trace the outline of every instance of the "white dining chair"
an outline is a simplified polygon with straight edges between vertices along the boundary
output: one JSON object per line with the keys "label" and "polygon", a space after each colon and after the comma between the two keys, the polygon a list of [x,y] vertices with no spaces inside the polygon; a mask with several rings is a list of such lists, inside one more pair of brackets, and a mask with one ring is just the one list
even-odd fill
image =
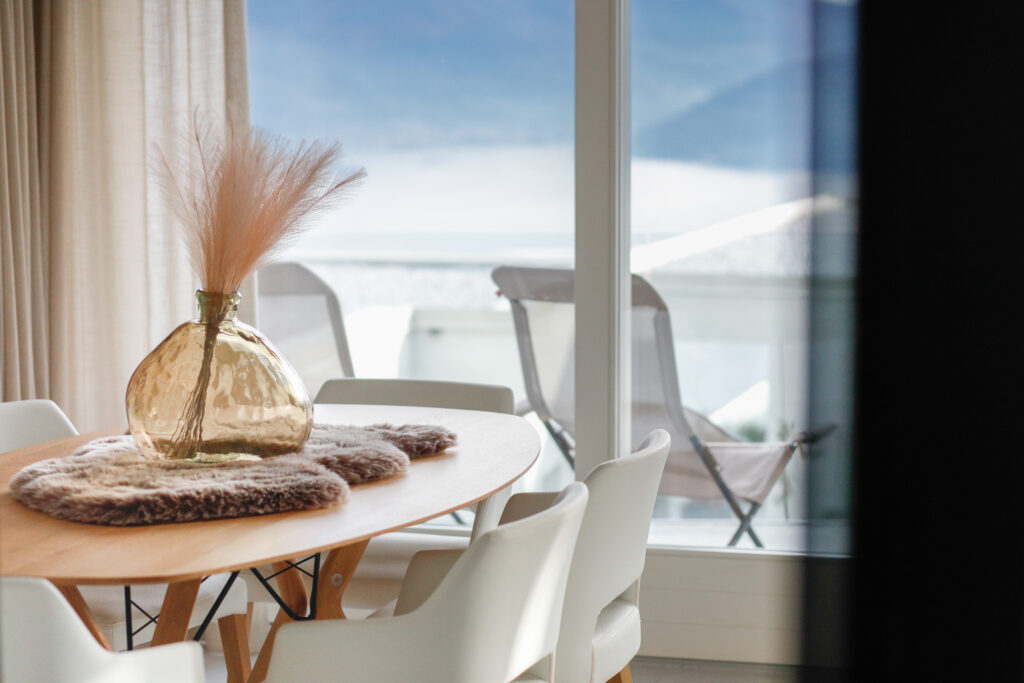
{"label": "white dining chair", "polygon": [[278,633],[266,681],[274,682],[321,680],[343,680],[350,682],[413,681],[455,683],[505,683],[514,679],[548,682],[558,663],[553,658],[569,566],[588,497],[586,485],[573,481],[545,510],[485,532],[464,550],[428,551],[414,555],[408,581],[403,585],[393,617],[361,620],[328,620],[285,624]]}
{"label": "white dining chair", "polygon": [[[562,613],[554,680],[558,683],[602,683],[609,681],[624,683],[631,681],[629,663],[639,650],[641,637],[638,601],[640,577],[644,566],[648,534],[657,492],[670,447],[670,436],[666,430],[651,431],[634,454],[602,463],[594,468],[584,480],[589,492],[589,498],[571,566]],[[501,517],[501,525],[523,518],[550,504],[552,493],[517,493],[510,498]]]}
{"label": "white dining chair", "polygon": [[54,402],[46,399],[33,399],[0,403],[0,454],[53,440],[77,435],[78,431],[66,416]]}
{"label": "white dining chair", "polygon": [[[410,379],[337,378],[324,382],[313,403],[424,406],[448,409],[460,409],[512,414],[515,407],[514,395],[509,386],[464,382]],[[495,526],[506,501],[511,494],[511,488],[506,488],[472,506],[474,521],[470,536],[474,538],[484,531]]]}
{"label": "white dining chair", "polygon": [[201,683],[205,680],[202,648],[195,642],[176,643],[119,653],[109,651],[98,644],[73,609],[50,582],[40,578],[1,577],[0,585],[0,680],[19,683]]}
{"label": "white dining chair", "polygon": [[[132,585],[130,598],[142,611],[134,608],[130,627],[126,620],[124,588],[119,586],[80,586],[79,591],[89,608],[100,631],[114,650],[125,650],[128,646],[128,628],[133,632],[132,645],[148,643],[153,637],[155,625],[147,614],[157,615],[162,605],[167,586],[163,584]],[[48,441],[77,435],[78,431],[56,403],[44,398],[0,403],[0,453],[27,447]],[[207,578],[201,583],[188,628],[199,627],[229,578],[229,574],[217,574]],[[235,580],[214,616],[220,618],[236,615],[230,631],[233,638],[241,623],[247,612],[247,595],[244,581]],[[222,634],[228,626],[226,622],[220,625]],[[238,647],[248,648],[248,643],[240,643]]]}
{"label": "white dining chair", "polygon": [[[345,591],[343,600],[346,608],[369,613],[396,599],[412,555],[422,550],[462,549],[482,532],[495,526],[511,490],[508,486],[472,507],[474,514],[470,537],[431,532],[427,529],[393,532],[376,537],[370,541]],[[514,407],[514,397],[510,387],[475,383],[403,379],[337,378],[324,382],[313,403],[427,406],[452,409],[468,409],[511,414]],[[247,572],[242,575],[246,579],[250,601],[272,603],[273,599],[254,576]],[[313,581],[303,573],[301,577],[309,595]],[[274,572],[268,565],[257,569],[265,576]],[[327,557],[321,556],[322,567]]]}

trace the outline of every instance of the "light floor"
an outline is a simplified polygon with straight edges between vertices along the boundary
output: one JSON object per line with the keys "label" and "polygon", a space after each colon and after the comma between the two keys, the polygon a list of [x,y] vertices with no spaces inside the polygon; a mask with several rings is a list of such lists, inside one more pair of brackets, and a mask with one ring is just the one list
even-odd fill
{"label": "light floor", "polygon": [[[634,683],[789,683],[798,679],[798,672],[796,667],[661,658],[637,657],[630,666]],[[225,683],[227,679],[223,656],[219,653],[206,651],[206,683]]]}
{"label": "light floor", "polygon": [[798,681],[799,676],[797,667],[727,662],[641,657],[636,657],[630,667],[634,683],[786,683]]}

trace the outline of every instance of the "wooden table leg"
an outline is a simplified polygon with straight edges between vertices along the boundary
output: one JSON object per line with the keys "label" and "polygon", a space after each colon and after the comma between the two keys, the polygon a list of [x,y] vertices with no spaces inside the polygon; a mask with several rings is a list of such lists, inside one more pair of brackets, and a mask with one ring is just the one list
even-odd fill
{"label": "wooden table leg", "polygon": [[[304,586],[298,572],[293,570],[278,574],[275,579],[280,597],[296,614],[304,614],[308,604]],[[249,678],[249,683],[257,683],[265,679],[269,665],[269,661],[277,631],[283,624],[292,620],[282,608],[278,613],[269,631]],[[288,567],[287,563],[279,562],[272,564],[273,571],[278,572]]]}
{"label": "wooden table leg", "polygon": [[317,619],[346,618],[342,606],[342,594],[351,580],[355,570],[369,542],[368,540],[331,550],[320,571],[320,577],[317,587]]}
{"label": "wooden table leg", "polygon": [[169,584],[165,596],[151,643],[154,646],[185,640],[200,584],[200,578]]}
{"label": "wooden table leg", "polygon": [[76,586],[56,586],[59,591],[70,604],[89,631],[102,647],[108,650],[113,650],[112,646],[98,625],[93,614]]}
{"label": "wooden table leg", "polygon": [[[317,586],[317,619],[345,618],[341,604],[342,594],[351,580],[353,573],[369,542],[368,540],[331,550],[320,568],[320,576]],[[304,613],[307,605],[304,587],[297,573],[292,570],[276,576],[279,593],[283,600],[297,613]],[[248,680],[251,683],[258,683],[265,679],[276,633],[280,626],[292,620],[282,609],[271,626],[269,632]],[[288,565],[283,563],[275,563],[273,566],[275,573]]]}

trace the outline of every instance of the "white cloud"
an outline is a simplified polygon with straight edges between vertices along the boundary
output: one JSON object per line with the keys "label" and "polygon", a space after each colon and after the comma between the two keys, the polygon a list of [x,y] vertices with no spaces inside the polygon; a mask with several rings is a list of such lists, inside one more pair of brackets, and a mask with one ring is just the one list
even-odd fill
{"label": "white cloud", "polygon": [[[350,161],[364,165],[369,176],[353,197],[322,218],[312,236],[334,233],[572,233],[574,229],[574,189],[573,154],[570,146],[544,146],[439,148],[363,155]],[[637,158],[632,170],[632,217],[634,236],[642,243],[644,235],[682,233],[808,195],[808,174],[743,171],[677,162]]]}

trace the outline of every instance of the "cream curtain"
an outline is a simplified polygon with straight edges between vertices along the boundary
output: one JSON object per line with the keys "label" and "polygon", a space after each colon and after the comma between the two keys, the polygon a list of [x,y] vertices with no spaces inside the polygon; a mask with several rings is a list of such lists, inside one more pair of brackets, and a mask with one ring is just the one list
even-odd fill
{"label": "cream curtain", "polygon": [[[248,105],[244,0],[192,0],[186,3],[157,0],[4,0],[0,5],[3,64],[0,181],[6,194],[0,227],[3,360],[0,381],[4,401],[45,396],[58,402],[81,431],[125,426],[124,393],[133,368],[178,324],[194,316],[196,284],[156,172],[160,152],[173,162],[184,153],[182,132],[197,111],[210,121],[248,121]],[[252,321],[254,286],[242,292]]]}

